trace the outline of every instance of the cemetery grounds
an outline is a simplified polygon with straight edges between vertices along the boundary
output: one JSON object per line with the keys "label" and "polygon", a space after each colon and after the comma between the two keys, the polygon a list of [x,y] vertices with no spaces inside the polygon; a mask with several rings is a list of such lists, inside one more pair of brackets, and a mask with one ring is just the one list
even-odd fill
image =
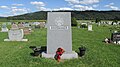
{"label": "cemetery grounds", "polygon": [[83,58],[79,57],[78,59],[62,60],[59,64],[56,60],[52,59],[48,59],[40,57],[41,56],[35,57],[31,56],[30,53],[34,52],[28,47],[31,46],[38,46],[36,47],[42,46],[46,46],[47,42],[47,29],[35,29],[33,30],[35,31],[28,35],[25,35],[24,38],[26,38],[30,41],[26,42],[4,42],[4,38],[5,40],[8,36],[7,33],[0,32],[0,67],[120,67],[120,45],[111,44],[107,44],[103,42],[101,41],[103,41],[105,37],[111,37],[111,32],[109,31],[109,27],[111,26],[97,26],[95,23],[93,26],[93,31],[88,31],[86,27],[86,29],[79,29],[76,27],[72,27],[72,49],[77,52],[79,51],[78,48],[83,45],[84,46],[87,48],[85,56],[81,57]]}

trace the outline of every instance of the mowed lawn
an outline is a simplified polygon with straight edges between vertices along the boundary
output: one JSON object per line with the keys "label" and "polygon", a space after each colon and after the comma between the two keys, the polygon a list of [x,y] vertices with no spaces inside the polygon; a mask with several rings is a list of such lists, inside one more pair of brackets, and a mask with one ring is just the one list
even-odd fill
{"label": "mowed lawn", "polygon": [[0,32],[0,67],[120,67],[120,45],[110,44],[105,44],[105,43],[101,41],[103,41],[105,37],[110,37],[110,34],[109,27],[105,27],[101,26],[97,27],[98,26],[94,25],[93,28],[94,31],[87,31],[87,29],[78,29],[77,27],[73,27],[72,30],[72,44],[73,50],[77,52],[79,51],[78,48],[82,45],[83,45],[87,48],[85,56],[81,58],[80,56],[78,59],[62,60],[59,64],[56,60],[52,59],[48,59],[44,58],[37,56],[39,57],[34,57],[29,54],[32,52],[34,52],[28,47],[32,45],[37,46],[45,46],[47,43],[47,29],[35,29],[33,30],[35,31],[28,35],[25,35],[24,39],[25,38],[29,39],[29,41],[27,42],[4,42],[4,38],[5,40],[8,36],[7,33],[4,33]]}

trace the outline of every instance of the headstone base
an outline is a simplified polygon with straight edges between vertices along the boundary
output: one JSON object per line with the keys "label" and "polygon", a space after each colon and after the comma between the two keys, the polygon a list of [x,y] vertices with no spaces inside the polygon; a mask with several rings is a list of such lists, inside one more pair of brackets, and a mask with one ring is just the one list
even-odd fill
{"label": "headstone base", "polygon": [[28,41],[28,39],[16,40],[4,39],[4,41]]}
{"label": "headstone base", "polygon": [[5,30],[1,30],[1,32],[8,32],[8,29],[3,29]]}
{"label": "headstone base", "polygon": [[[64,54],[66,53],[62,54],[61,59],[69,59],[78,58],[78,54],[74,51],[73,52],[69,54]],[[55,59],[54,58],[55,54],[47,54],[44,52],[42,52],[42,57],[49,58]]]}
{"label": "headstone base", "polygon": [[0,31],[3,32],[9,32],[7,31]]}

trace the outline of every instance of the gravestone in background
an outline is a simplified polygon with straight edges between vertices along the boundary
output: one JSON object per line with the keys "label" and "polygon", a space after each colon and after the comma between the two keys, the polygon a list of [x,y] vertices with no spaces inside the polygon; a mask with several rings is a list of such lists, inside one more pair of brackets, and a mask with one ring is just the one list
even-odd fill
{"label": "gravestone in background", "polygon": [[30,24],[29,23],[25,23],[24,26],[25,27],[31,27],[29,26]]}
{"label": "gravestone in background", "polygon": [[2,24],[1,32],[8,32],[8,27],[7,29],[6,24]]}
{"label": "gravestone in background", "polygon": [[77,27],[80,28],[80,23],[78,23]]}
{"label": "gravestone in background", "polygon": [[112,32],[111,39],[113,42],[113,43],[118,44],[120,44],[120,32],[114,32],[113,34]]}
{"label": "gravestone in background", "polygon": [[88,25],[88,31],[94,31],[92,29],[92,25]]}
{"label": "gravestone in background", "polygon": [[98,26],[102,25],[101,24],[101,22],[98,22]]}
{"label": "gravestone in background", "polygon": [[71,24],[71,13],[69,12],[48,12],[47,21],[47,53],[42,53],[42,57],[50,58],[54,58],[56,51],[59,47],[63,48],[65,51],[65,53],[60,57],[63,59],[79,58],[78,57],[77,52],[76,54],[73,50],[72,52],[72,39]]}
{"label": "gravestone in background", "polygon": [[21,29],[25,28],[24,27],[24,26],[21,22],[19,25],[18,23],[18,28]]}
{"label": "gravestone in background", "polygon": [[10,40],[15,41],[19,41],[23,39],[24,33],[23,35],[23,30],[21,29],[22,30],[17,29],[19,30],[10,30],[8,34]]}
{"label": "gravestone in background", "polygon": [[4,39],[4,41],[28,41],[28,39],[23,39],[24,33],[23,34],[23,29],[19,29],[17,25],[15,24],[13,24],[11,28],[8,32],[8,39]]}
{"label": "gravestone in background", "polygon": [[32,33],[31,32],[31,30],[28,30],[31,28],[24,28],[23,30],[25,35]]}
{"label": "gravestone in background", "polygon": [[84,22],[84,23],[79,24],[82,25],[79,27],[83,28],[87,28],[88,24]]}
{"label": "gravestone in background", "polygon": [[12,30],[19,29],[17,24],[12,24],[11,27]]}
{"label": "gravestone in background", "polygon": [[45,28],[45,22],[40,22],[40,28]]}

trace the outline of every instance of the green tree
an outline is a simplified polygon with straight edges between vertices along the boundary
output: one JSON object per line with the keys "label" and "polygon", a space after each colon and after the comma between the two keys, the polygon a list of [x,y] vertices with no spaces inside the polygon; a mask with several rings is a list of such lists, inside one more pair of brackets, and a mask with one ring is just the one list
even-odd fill
{"label": "green tree", "polygon": [[118,17],[115,17],[113,20],[113,22],[118,23]]}
{"label": "green tree", "polygon": [[73,26],[77,26],[77,22],[75,17],[74,16],[71,20],[72,23],[70,24]]}
{"label": "green tree", "polygon": [[95,21],[95,23],[101,22],[102,21],[98,18],[96,18]]}

